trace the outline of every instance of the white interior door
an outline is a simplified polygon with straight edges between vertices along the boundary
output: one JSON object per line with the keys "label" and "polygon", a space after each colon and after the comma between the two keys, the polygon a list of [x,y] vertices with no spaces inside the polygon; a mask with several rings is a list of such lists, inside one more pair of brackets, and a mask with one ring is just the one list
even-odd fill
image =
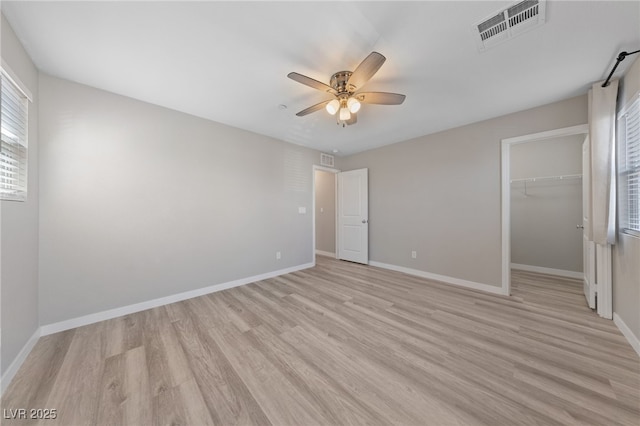
{"label": "white interior door", "polygon": [[582,146],[583,195],[583,219],[582,223],[583,231],[583,249],[584,293],[589,306],[592,310],[596,308],[596,300],[595,269],[596,265],[595,258],[595,244],[591,240],[589,231],[590,229],[591,188],[590,175],[590,154],[589,137],[587,136]]}
{"label": "white interior door", "polygon": [[338,173],[338,258],[359,263],[368,264],[368,169],[359,169]]}

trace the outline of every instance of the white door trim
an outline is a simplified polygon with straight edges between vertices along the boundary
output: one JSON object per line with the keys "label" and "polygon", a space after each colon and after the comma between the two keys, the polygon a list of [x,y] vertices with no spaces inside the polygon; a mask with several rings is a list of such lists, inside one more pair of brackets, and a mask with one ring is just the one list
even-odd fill
{"label": "white door trim", "polygon": [[537,141],[572,135],[587,134],[589,129],[587,124],[574,126],[510,138],[502,139],[501,144],[501,212],[502,254],[502,286],[503,294],[510,294],[511,239],[510,230],[511,223],[510,212],[510,149],[512,145],[528,142]]}
{"label": "white door trim", "polygon": [[583,252],[583,292],[587,301],[588,306],[592,309],[596,309],[596,278],[595,274],[596,266],[596,251],[594,242],[591,239],[591,215],[592,200],[591,193],[591,176],[589,172],[591,165],[591,158],[590,139],[588,134],[584,140],[582,146],[582,168],[583,172],[582,187],[582,199]]}
{"label": "white door trim", "polygon": [[316,196],[316,192],[315,171],[322,171],[334,174],[334,182],[335,188],[334,192],[336,200],[335,201],[335,224],[336,222],[335,231],[335,252],[334,256],[337,256],[338,250],[338,216],[337,218],[338,213],[337,202],[338,198],[337,191],[337,174],[341,170],[318,165],[313,165],[312,168],[312,248],[313,264],[315,267],[316,247],[316,207],[315,202]]}
{"label": "white door trim", "polygon": [[596,277],[597,299],[597,304],[596,308],[599,316],[609,319],[613,319],[612,304],[612,254],[611,245],[607,244],[605,245],[595,244],[596,250]]}

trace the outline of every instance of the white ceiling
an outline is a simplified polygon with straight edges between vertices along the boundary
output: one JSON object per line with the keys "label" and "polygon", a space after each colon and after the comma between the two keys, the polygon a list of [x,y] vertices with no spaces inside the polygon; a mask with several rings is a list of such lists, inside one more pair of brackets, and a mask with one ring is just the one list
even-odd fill
{"label": "white ceiling", "polygon": [[[471,30],[472,25],[514,2],[250,2],[53,2],[15,2],[2,0],[2,10],[38,68],[45,73],[330,153],[337,148],[341,156],[572,97],[585,93],[592,82],[605,79],[619,51],[640,49],[640,1],[547,1],[547,24],[479,54]],[[334,71],[352,70],[374,49],[387,57],[387,62],[365,87],[366,91],[389,91],[408,95],[403,106],[363,105],[356,125],[342,128],[323,110],[302,118],[294,116],[298,111],[328,98],[321,92],[287,79],[288,72],[295,71],[327,83]],[[622,73],[634,59],[627,59],[618,69]]]}

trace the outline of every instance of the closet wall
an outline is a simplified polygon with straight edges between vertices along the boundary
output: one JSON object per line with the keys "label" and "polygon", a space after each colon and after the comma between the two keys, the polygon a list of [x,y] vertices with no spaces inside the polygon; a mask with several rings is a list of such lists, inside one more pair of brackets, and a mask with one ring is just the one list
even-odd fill
{"label": "closet wall", "polygon": [[582,230],[575,226],[582,223],[582,146],[584,135],[572,136],[525,143],[512,146],[510,159],[511,173],[511,261],[514,268],[523,265],[580,273],[583,271],[582,248]]}

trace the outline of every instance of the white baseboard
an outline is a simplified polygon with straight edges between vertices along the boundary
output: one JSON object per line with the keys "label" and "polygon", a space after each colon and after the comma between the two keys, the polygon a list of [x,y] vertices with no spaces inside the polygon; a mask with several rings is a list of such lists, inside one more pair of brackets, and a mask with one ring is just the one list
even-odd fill
{"label": "white baseboard", "polygon": [[0,379],[0,396],[3,394],[26,359],[36,344],[41,335],[41,329],[39,326],[28,340],[10,365]]}
{"label": "white baseboard", "polygon": [[482,291],[494,294],[507,295],[507,292],[501,287],[493,286],[457,278],[437,274],[405,267],[383,263],[375,261],[369,261],[369,265],[386,269],[405,273],[411,275],[455,285],[468,288]]}
{"label": "white baseboard", "polygon": [[139,303],[117,308],[45,325],[41,326],[41,335],[47,335],[114,318],[173,303],[192,298],[240,286],[309,268],[316,265],[312,262],[296,266],[236,280],[176,294]]}
{"label": "white baseboard", "polygon": [[621,332],[639,356],[640,356],[640,340],[631,330],[621,318],[618,314],[614,312],[613,315],[613,320],[616,325]]}
{"label": "white baseboard", "polygon": [[527,265],[521,264],[511,263],[511,269],[526,271],[559,276],[569,278],[580,279],[584,279],[584,273],[582,272],[571,271],[559,269],[549,268],[537,266]]}
{"label": "white baseboard", "polygon": [[318,250],[317,250],[314,252],[318,255],[334,258],[335,258],[335,253]]}

